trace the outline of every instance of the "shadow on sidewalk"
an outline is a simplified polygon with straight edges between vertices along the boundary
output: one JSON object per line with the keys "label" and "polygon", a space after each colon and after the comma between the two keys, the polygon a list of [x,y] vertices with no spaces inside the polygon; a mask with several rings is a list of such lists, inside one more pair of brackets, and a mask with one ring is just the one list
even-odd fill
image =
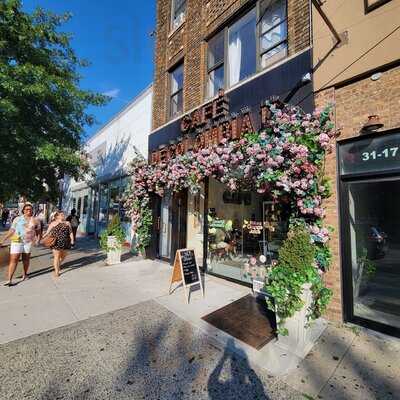
{"label": "shadow on sidewalk", "polygon": [[[85,256],[65,262],[61,267],[61,275],[70,271],[94,264],[102,260],[105,260],[106,256],[102,253],[91,256]],[[54,269],[52,265],[51,266],[40,269],[33,272],[29,273],[29,278],[35,278],[44,274],[51,273]]]}

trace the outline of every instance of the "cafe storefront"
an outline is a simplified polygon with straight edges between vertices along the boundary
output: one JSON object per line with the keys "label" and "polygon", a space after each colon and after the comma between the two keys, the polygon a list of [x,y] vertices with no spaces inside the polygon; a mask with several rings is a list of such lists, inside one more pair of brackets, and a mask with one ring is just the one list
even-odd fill
{"label": "cafe storefront", "polygon": [[[289,225],[289,210],[284,198],[278,203],[272,199],[270,194],[262,193],[255,190],[232,190],[229,185],[210,176],[202,182],[200,191],[194,194],[187,189],[179,193],[165,192],[162,196],[152,195],[153,222],[150,256],[173,263],[176,249],[181,248],[194,248],[198,263],[209,273],[250,286],[255,277],[263,278],[266,268],[251,268],[249,261],[253,259],[262,260],[264,265],[277,258],[277,253],[286,236]],[[260,131],[268,119],[268,109],[265,105],[267,100],[278,103],[296,86],[309,69],[310,55],[307,51],[301,55],[245,83],[237,88],[226,92],[220,91],[217,97],[195,110],[153,132],[149,138],[149,164],[167,163],[170,157],[184,154],[192,149],[207,148],[224,140],[225,132],[229,132],[230,139],[238,139],[247,133]],[[290,100],[295,104],[302,100],[301,107],[306,112],[313,112],[312,82],[303,84]]]}

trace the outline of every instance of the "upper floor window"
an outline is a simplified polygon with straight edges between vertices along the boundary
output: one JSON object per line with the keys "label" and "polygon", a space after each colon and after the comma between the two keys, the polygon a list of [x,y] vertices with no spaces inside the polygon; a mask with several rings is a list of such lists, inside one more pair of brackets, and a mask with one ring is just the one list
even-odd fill
{"label": "upper floor window", "polygon": [[253,74],[256,70],[256,39],[255,35],[256,27],[256,10],[253,9],[227,29],[228,31],[228,53],[229,75],[229,86],[233,85]]}
{"label": "upper floor window", "polygon": [[217,94],[219,89],[224,88],[224,46],[224,32],[222,31],[214,37],[208,42],[208,84],[207,93],[209,97],[213,97]]}
{"label": "upper floor window", "polygon": [[184,76],[183,67],[183,63],[179,65],[174,69],[170,73],[170,117],[174,117],[182,113],[183,109],[183,82]]}
{"label": "upper floor window", "polygon": [[186,10],[186,0],[172,0],[172,29],[176,29],[179,25],[181,25],[185,18]]}
{"label": "upper floor window", "polygon": [[273,1],[269,0],[263,0],[260,5],[260,13],[261,17],[260,24],[260,59],[261,68],[264,68],[274,63],[287,56],[287,28],[286,5],[284,1],[278,0]]}
{"label": "upper floor window", "polygon": [[208,45],[207,72],[208,72],[207,93],[208,98],[215,96],[220,88],[230,87],[252,75],[257,71],[267,67],[287,56],[287,16],[285,0],[259,0],[256,6],[235,22],[209,40]]}

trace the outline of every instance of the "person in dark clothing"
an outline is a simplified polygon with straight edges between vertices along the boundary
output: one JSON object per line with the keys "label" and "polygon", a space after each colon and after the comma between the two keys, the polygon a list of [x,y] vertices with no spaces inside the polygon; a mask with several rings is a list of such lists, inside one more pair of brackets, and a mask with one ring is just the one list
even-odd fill
{"label": "person in dark clothing", "polygon": [[71,224],[73,236],[74,238],[74,243],[76,240],[76,236],[78,227],[80,223],[79,217],[76,214],[76,210],[74,207],[71,211],[70,215],[68,216],[66,220]]}
{"label": "person in dark clothing", "polygon": [[2,226],[4,227],[6,226],[9,215],[9,210],[6,208],[4,208],[2,212],[1,219]]}

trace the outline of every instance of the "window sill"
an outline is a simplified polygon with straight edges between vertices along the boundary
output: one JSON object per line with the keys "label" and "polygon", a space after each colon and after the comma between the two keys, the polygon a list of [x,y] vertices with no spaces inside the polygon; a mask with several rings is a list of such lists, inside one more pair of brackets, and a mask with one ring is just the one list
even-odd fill
{"label": "window sill", "polygon": [[172,38],[174,36],[181,30],[182,30],[185,24],[185,20],[183,20],[179,25],[171,30],[168,35],[168,39]]}

